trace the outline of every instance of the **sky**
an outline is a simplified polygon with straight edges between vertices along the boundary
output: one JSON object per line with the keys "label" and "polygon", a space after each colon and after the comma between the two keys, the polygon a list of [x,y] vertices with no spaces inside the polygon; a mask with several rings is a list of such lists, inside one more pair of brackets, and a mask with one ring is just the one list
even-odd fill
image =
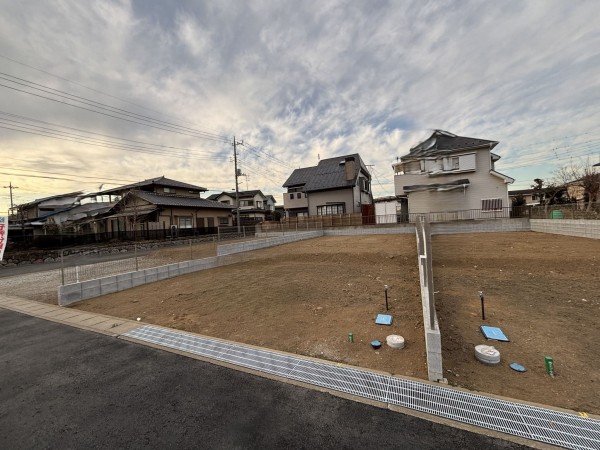
{"label": "sky", "polygon": [[295,168],[317,165],[318,160],[358,152],[371,171],[374,197],[394,195],[392,163],[438,128],[458,135],[500,141],[494,152],[502,156],[495,169],[517,180],[508,189],[527,189],[535,178],[549,179],[558,167],[587,160],[600,161],[600,29],[598,1],[545,0],[511,1],[266,1],[77,1],[0,1],[0,216],[10,208],[9,185],[13,185],[13,202],[17,204],[52,195],[80,190],[90,192],[161,176],[205,187],[212,193],[234,189],[233,138],[237,144],[240,189],[260,189],[282,203],[283,183]]}

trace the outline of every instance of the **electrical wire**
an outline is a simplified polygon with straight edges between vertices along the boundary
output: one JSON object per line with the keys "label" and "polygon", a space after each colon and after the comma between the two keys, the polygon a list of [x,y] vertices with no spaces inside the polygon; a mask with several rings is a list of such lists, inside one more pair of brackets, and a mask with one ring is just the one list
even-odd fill
{"label": "electrical wire", "polygon": [[[2,72],[0,72],[0,79],[19,85],[73,101],[79,102],[86,105],[129,117],[178,129],[201,134],[208,138],[215,138],[223,140],[226,142],[230,141],[228,137],[175,124],[158,119],[119,108],[76,95],[57,89],[53,88]],[[10,78],[12,78],[20,81],[15,81]]]}
{"label": "electrical wire", "polygon": [[[0,115],[5,115],[11,117],[15,117],[32,122],[41,123],[52,126],[81,132],[93,135],[135,143],[151,146],[164,148],[171,149],[191,151],[191,149],[160,144],[156,144],[118,137],[90,131],[78,128],[57,124],[36,119],[20,115],[0,111]],[[26,122],[19,121],[8,119],[3,119],[22,124],[26,124]]]}

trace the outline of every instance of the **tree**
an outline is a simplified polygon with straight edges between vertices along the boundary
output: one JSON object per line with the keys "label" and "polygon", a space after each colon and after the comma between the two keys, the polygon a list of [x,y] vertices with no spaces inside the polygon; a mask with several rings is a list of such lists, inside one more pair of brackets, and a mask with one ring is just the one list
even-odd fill
{"label": "tree", "polygon": [[598,201],[600,196],[600,173],[588,159],[585,161],[581,161],[578,163],[572,164],[561,169],[558,171],[565,177],[571,178],[566,185],[572,187],[578,187],[581,192],[581,196],[586,204],[586,211],[590,210],[593,203]]}
{"label": "tree", "polygon": [[512,200],[512,206],[515,207],[521,207],[526,205],[526,201],[524,195],[522,194],[517,194]]}
{"label": "tree", "polygon": [[536,192],[540,202],[540,206],[544,204],[544,180],[539,178],[537,178],[533,180],[535,184],[531,185],[531,188]]}

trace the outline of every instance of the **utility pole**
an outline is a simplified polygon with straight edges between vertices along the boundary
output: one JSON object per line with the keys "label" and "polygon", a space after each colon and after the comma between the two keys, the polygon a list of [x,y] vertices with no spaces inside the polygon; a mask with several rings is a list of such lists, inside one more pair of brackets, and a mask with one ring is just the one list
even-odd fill
{"label": "utility pole", "polygon": [[13,200],[13,189],[18,189],[18,187],[14,186],[12,186],[12,182],[9,182],[9,186],[3,186],[3,188],[8,188],[10,192],[10,214],[13,214],[14,207]]}
{"label": "utility pole", "polygon": [[235,180],[236,204],[236,210],[237,228],[238,234],[241,230],[240,219],[239,190],[238,177],[242,175],[237,166],[237,145],[243,145],[243,141],[237,142],[234,135],[233,140],[234,158]]}

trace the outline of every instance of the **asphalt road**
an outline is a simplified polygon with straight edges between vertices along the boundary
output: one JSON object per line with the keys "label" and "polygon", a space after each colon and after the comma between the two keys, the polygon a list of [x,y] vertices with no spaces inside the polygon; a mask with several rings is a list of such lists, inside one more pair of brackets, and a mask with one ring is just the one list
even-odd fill
{"label": "asphalt road", "polygon": [[159,350],[0,309],[0,448],[13,449],[64,448],[317,448],[408,448],[412,449],[445,448],[518,449],[519,445],[311,390],[263,378]]}

